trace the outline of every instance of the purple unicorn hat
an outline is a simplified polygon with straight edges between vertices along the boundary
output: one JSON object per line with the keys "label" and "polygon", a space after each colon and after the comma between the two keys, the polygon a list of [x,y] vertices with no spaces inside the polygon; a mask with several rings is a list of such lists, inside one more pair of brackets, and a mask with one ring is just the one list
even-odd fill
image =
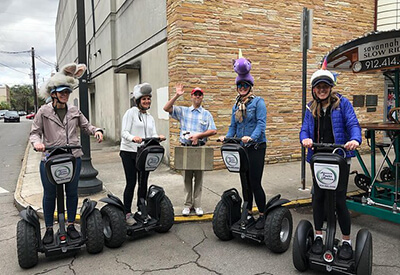
{"label": "purple unicorn hat", "polygon": [[251,67],[251,61],[243,57],[242,58],[242,53],[240,49],[239,52],[239,57],[236,61],[235,59],[233,64],[234,70],[238,75],[236,78],[236,84],[237,84],[243,81],[247,82],[253,86],[254,84],[254,79],[251,75],[250,73]]}

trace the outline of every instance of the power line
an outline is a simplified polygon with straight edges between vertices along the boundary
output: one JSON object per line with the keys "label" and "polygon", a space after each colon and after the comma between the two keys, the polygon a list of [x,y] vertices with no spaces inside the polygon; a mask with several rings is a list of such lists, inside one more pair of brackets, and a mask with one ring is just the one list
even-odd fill
{"label": "power line", "polygon": [[0,63],[0,65],[4,66],[15,71],[20,73],[29,75],[29,73],[23,72],[9,66],[3,63]]}
{"label": "power line", "polygon": [[20,51],[1,51],[0,49],[0,53],[9,54],[17,54],[26,53],[30,53],[31,51],[32,50]]}
{"label": "power line", "polygon": [[56,67],[56,63],[51,62],[47,60],[40,56],[35,56],[37,59],[46,65],[47,65],[54,68]]}

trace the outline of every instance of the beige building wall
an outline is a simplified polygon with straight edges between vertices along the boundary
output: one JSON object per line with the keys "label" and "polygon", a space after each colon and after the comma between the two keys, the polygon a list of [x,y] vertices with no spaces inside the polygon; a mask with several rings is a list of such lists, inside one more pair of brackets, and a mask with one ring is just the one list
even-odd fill
{"label": "beige building wall", "polygon": [[[166,34],[166,2],[162,0],[147,1],[143,0],[129,1],[104,1],[96,0],[92,8],[91,1],[85,1],[86,37],[88,64],[89,95],[90,119],[97,126],[105,128],[105,136],[119,144],[122,118],[127,109],[131,107],[130,93],[135,85],[141,82],[149,82],[153,88],[153,99],[150,113],[155,117],[158,130],[160,134],[168,130],[168,120],[162,119],[157,119],[162,111],[157,106],[166,102],[158,102],[157,90],[165,88],[163,99],[167,98],[168,76]],[[77,38],[76,5],[75,1],[60,0],[56,26],[57,48],[57,58],[60,66],[73,61],[77,61]],[[71,95],[71,101],[79,102],[79,95],[77,91]]]}
{"label": "beige building wall", "polygon": [[10,103],[10,91],[8,85],[6,85],[0,84],[0,102],[4,102],[3,101],[8,103],[9,105]]}

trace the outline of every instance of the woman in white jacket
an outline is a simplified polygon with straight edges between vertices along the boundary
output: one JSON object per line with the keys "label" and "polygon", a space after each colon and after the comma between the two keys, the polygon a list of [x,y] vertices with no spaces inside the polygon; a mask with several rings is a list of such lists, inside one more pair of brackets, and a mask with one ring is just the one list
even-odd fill
{"label": "woman in white jacket", "polygon": [[138,147],[141,145],[143,138],[154,137],[158,137],[162,140],[165,140],[165,136],[161,135],[159,137],[156,131],[154,118],[147,112],[151,104],[151,95],[152,89],[149,83],[145,83],[135,86],[133,94],[136,104],[137,105],[127,110],[123,117],[122,123],[121,136],[120,155],[124,169],[126,181],[126,184],[123,196],[127,225],[133,225],[135,222],[131,210],[135,186],[137,181],[139,182],[138,187],[138,199],[137,204],[139,207],[139,202],[141,198],[146,199],[147,191],[147,185],[149,172],[143,172],[139,173],[136,166],[136,159]]}

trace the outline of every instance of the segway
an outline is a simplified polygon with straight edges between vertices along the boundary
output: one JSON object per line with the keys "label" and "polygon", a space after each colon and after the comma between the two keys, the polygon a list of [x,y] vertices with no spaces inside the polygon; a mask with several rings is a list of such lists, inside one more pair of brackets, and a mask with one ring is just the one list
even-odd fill
{"label": "segway", "polygon": [[[244,239],[249,239],[260,243],[264,242],[269,249],[276,253],[284,253],[289,247],[292,234],[293,222],[290,210],[282,205],[289,202],[289,200],[281,198],[280,194],[276,195],[267,202],[265,213],[265,224],[263,229],[259,230],[255,228],[256,221],[253,219],[250,223],[247,219],[248,213],[247,208],[248,202],[245,200],[242,206],[242,200],[237,189],[232,188],[225,191],[222,196],[214,211],[212,223],[215,235],[220,239],[226,241],[233,239],[234,236]],[[247,153],[241,144],[241,139],[235,138],[225,138],[224,143],[221,148],[221,155],[226,166],[229,171],[241,174],[243,189],[247,188],[246,178],[245,174],[249,168],[249,161]]]}
{"label": "segway", "polygon": [[322,229],[326,232],[326,239],[323,251],[321,255],[314,254],[311,249],[314,241],[314,230],[312,224],[307,220],[301,220],[298,225],[295,234],[293,244],[293,263],[296,269],[303,272],[309,268],[321,271],[325,271],[340,274],[348,274],[367,275],[372,273],[372,237],[370,232],[366,229],[362,229],[358,231],[356,239],[356,244],[352,259],[346,260],[341,259],[337,256],[339,240],[335,238],[336,227],[335,194],[335,190],[343,190],[348,182],[349,168],[345,158],[336,153],[340,151],[345,155],[344,145],[314,143],[313,148],[331,148],[334,153],[324,153],[322,152],[314,154],[311,160],[311,166],[314,184],[318,184],[318,186],[326,192],[325,197],[326,200],[325,209],[327,221],[327,227]]}
{"label": "segway", "polygon": [[[127,225],[125,221],[125,215],[124,206],[121,200],[114,195],[108,194],[106,198],[99,199],[101,201],[107,203],[101,210],[104,226],[104,238],[106,246],[112,248],[120,247],[124,242],[127,235],[134,238],[148,232],[153,231],[160,233],[168,232],[174,223],[174,210],[171,202],[165,193],[163,188],[152,184],[148,189],[146,200],[142,199],[139,202],[138,211],[134,214],[135,224],[131,225]],[[164,149],[160,144],[160,138],[144,138],[142,147],[139,147],[136,160],[136,166],[139,172],[149,171],[153,171],[158,167],[162,160],[164,153]]]}
{"label": "segway", "polygon": [[30,268],[34,266],[38,263],[38,252],[45,253],[45,257],[72,253],[77,252],[85,244],[88,252],[92,254],[102,252],[104,244],[102,218],[99,210],[95,208],[97,203],[87,198],[84,201],[80,212],[81,218],[81,227],[80,237],[76,239],[72,239],[67,235],[66,228],[64,197],[64,186],[70,183],[74,177],[76,172],[76,160],[71,151],[73,149],[80,149],[82,146],[67,146],[47,147],[45,149],[50,152],[46,158],[45,166],[47,177],[52,184],[56,185],[57,219],[59,225],[59,229],[54,235],[54,240],[49,244],[42,244],[39,217],[36,211],[30,206],[20,212],[21,219],[17,225],[17,252],[19,265],[23,268]]}

